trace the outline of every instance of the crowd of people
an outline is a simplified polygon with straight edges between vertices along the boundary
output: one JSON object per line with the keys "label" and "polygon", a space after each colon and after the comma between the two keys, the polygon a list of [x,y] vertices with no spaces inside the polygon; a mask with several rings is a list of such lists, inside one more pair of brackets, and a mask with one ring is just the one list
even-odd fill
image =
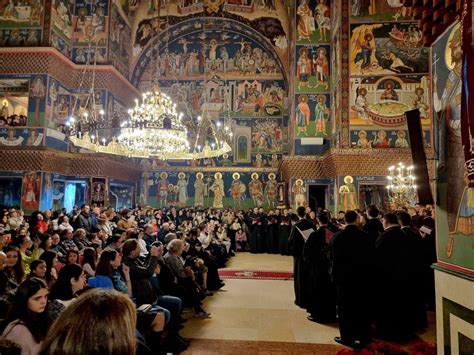
{"label": "crowd of people", "polygon": [[358,349],[368,344],[373,337],[398,341],[410,340],[417,331],[427,328],[427,310],[434,309],[434,273],[430,265],[436,262],[435,224],[430,207],[418,204],[411,214],[405,210],[382,214],[375,205],[363,210],[340,211],[337,219],[332,219],[327,211],[319,211],[315,222],[310,217],[304,206],[297,209],[298,222],[293,227],[290,237],[290,249],[294,259],[294,274],[295,304],[308,311],[308,320],[319,323],[329,323],[338,320],[340,336],[335,338],[336,342]]}
{"label": "crowd of people", "polygon": [[[187,319],[183,312],[193,313],[194,317],[206,319],[212,316],[203,308],[203,300],[224,286],[218,272],[236,252],[266,253],[293,255],[295,262],[295,280],[296,304],[308,310],[310,321],[329,322],[338,317],[341,330],[341,342],[348,345],[370,339],[370,321],[375,318],[378,331],[399,336],[395,331],[404,331],[409,320],[413,326],[410,331],[426,326],[425,301],[429,298],[427,290],[431,288],[429,264],[433,261],[431,243],[434,237],[434,225],[427,209],[421,209],[419,217],[412,218],[406,214],[385,214],[383,225],[379,220],[379,211],[373,206],[366,213],[350,211],[331,218],[329,212],[299,208],[296,215],[291,209],[265,211],[262,207],[248,210],[175,208],[157,209],[140,207],[115,211],[111,208],[84,205],[68,214],[65,210],[36,212],[26,218],[20,210],[6,209],[1,212],[0,231],[0,326],[3,331],[0,349],[17,349],[26,354],[47,354],[68,353],[76,341],[81,343],[83,351],[91,354],[118,353],[131,346],[139,353],[181,352],[190,345],[179,333]],[[94,339],[117,339],[108,333],[111,322],[119,322],[124,335],[119,342],[105,341],[98,345]],[[90,323],[97,314],[97,329],[104,332],[92,339],[90,334]],[[79,304],[95,313],[78,312]],[[116,311],[121,308],[127,309],[125,314]],[[412,223],[419,229],[407,228]]]}
{"label": "crowd of people", "polygon": [[[102,297],[116,298],[116,302],[124,302],[123,295],[134,305],[135,344],[138,353],[180,352],[186,349],[190,343],[178,333],[187,319],[183,312],[193,312],[195,318],[211,318],[203,307],[203,300],[225,285],[217,272],[238,249],[246,248],[246,223],[233,211],[196,210],[184,208],[157,209],[147,208],[123,209],[117,213],[111,208],[84,206],[76,208],[69,214],[64,211],[38,211],[27,217],[20,210],[8,209],[2,211],[0,226],[0,324],[3,332],[1,345],[16,344],[24,354],[48,354],[59,353],[71,346],[71,329],[56,326],[66,311],[82,298],[89,299],[91,290],[106,290],[111,294]],[[87,324],[89,318],[80,319],[80,314],[73,318],[80,324]],[[72,337],[87,339],[87,334]],[[105,307],[101,316],[109,316]],[[90,350],[86,353],[105,353]],[[89,307],[98,307],[98,303]],[[91,331],[86,329],[76,331]]]}

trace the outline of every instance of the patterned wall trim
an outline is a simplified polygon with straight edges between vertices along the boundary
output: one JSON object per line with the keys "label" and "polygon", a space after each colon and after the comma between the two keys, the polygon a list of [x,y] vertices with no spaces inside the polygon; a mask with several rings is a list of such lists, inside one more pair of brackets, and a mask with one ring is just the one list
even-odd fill
{"label": "patterned wall trim", "polygon": [[[403,162],[410,165],[412,162],[410,151],[406,149],[370,149],[332,149],[326,156],[318,157],[284,156],[281,166],[281,171],[283,180],[287,181],[291,178],[321,178],[334,176],[353,175],[382,176],[387,175],[388,168],[393,165]],[[428,169],[431,179],[434,175],[434,165],[432,160],[428,160]]]}
{"label": "patterned wall trim", "polygon": [[169,171],[178,172],[200,172],[198,171],[205,172],[227,172],[232,173],[236,172],[243,173],[251,173],[255,172],[260,173],[272,173],[270,172],[277,173],[279,168],[267,168],[245,167],[236,166],[232,167],[190,167],[192,166],[187,167],[169,166],[161,166],[153,169],[152,172],[160,171],[171,172]]}
{"label": "patterned wall trim", "polygon": [[141,171],[140,167],[132,163],[128,159],[123,161],[114,160],[108,156],[96,154],[77,154],[55,151],[47,149],[13,149],[3,148],[0,151],[0,171],[41,171],[55,173],[70,176],[105,176],[123,181],[135,182],[138,181]]}
{"label": "patterned wall trim", "polygon": [[470,327],[474,327],[474,311],[463,306],[453,301],[443,297],[442,299],[443,321],[444,355],[448,355],[452,354],[452,333],[454,332],[458,342],[457,346],[458,350],[457,354],[474,354],[474,339],[470,338],[468,334],[464,334],[452,324],[452,318],[455,317],[464,322],[468,323]]}
{"label": "patterned wall trim", "polygon": [[350,131],[349,108],[349,39],[350,35],[349,10],[349,0],[342,0],[342,13],[341,36],[341,51],[342,55],[341,72],[341,121],[340,138],[339,143],[342,148],[350,148]]}
{"label": "patterned wall trim", "polygon": [[[0,74],[49,74],[71,89],[78,88],[82,77],[82,72],[86,69],[86,65],[78,65],[73,63],[66,57],[54,48],[0,48]],[[96,80],[95,87],[109,90],[116,97],[127,106],[132,106],[135,98],[140,96],[139,91],[111,65],[98,65],[96,71]],[[84,88],[91,84],[92,74],[89,70],[84,82]]]}

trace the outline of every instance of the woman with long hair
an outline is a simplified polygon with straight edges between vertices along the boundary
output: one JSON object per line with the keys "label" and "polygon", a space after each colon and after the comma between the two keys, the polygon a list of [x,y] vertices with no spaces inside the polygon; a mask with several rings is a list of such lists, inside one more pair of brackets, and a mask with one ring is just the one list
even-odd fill
{"label": "woman with long hair", "polygon": [[6,255],[6,264],[4,270],[6,273],[8,278],[8,282],[5,288],[7,291],[16,289],[21,283],[25,278],[25,273],[21,259],[21,255],[18,247],[8,246],[3,250]]}
{"label": "woman with long hair", "polygon": [[63,302],[72,300],[77,292],[83,289],[86,285],[86,278],[81,266],[77,264],[70,264],[64,266],[59,273],[56,283],[52,286],[51,291],[50,299],[55,299],[63,301]]}
{"label": "woman with long hair", "polygon": [[19,345],[22,350],[22,354],[38,354],[42,343],[48,331],[48,318],[46,309],[49,291],[45,283],[40,279],[33,277],[23,282],[19,287],[16,293],[11,311],[8,318],[10,322],[5,329],[2,335],[3,339],[9,340]]}
{"label": "woman with long hair", "polygon": [[57,279],[58,278],[58,274],[56,270],[55,265],[58,264],[57,253],[51,250],[47,251],[46,251],[40,256],[40,260],[42,260],[46,263],[46,267],[45,280],[48,286],[51,287]]}
{"label": "woman with long hair", "polygon": [[97,261],[97,256],[94,248],[90,247],[86,247],[83,251],[82,265],[83,269],[87,276],[88,277],[93,277],[95,274],[96,267]]}
{"label": "woman with long hair", "polygon": [[[41,241],[37,236],[33,244],[28,235],[18,235],[15,242],[18,247],[20,252],[24,270],[27,275],[30,271],[30,265],[32,261],[38,259],[40,254],[39,245]],[[33,252],[29,252],[32,245],[34,245]]]}
{"label": "woman with long hair", "polygon": [[[114,250],[107,249],[103,251],[99,259],[95,272],[95,277],[89,280],[89,285],[93,287],[110,287],[110,286],[119,291],[127,294],[132,298],[132,290],[130,276],[130,271],[129,267],[123,264],[121,254]],[[119,271],[120,266],[122,272]]]}
{"label": "woman with long hair", "polygon": [[51,249],[52,245],[52,239],[50,234],[46,233],[45,234],[39,235],[40,242],[39,247],[39,255],[40,255],[46,251]]}
{"label": "woman with long hair", "polygon": [[[73,302],[60,316],[51,329],[41,348],[40,355],[70,354],[109,355],[119,354],[132,355],[136,354],[136,340],[135,336],[136,320],[136,312],[135,307],[130,298],[114,290],[95,289],[86,292]],[[91,332],[91,324],[94,324],[94,328]]]}

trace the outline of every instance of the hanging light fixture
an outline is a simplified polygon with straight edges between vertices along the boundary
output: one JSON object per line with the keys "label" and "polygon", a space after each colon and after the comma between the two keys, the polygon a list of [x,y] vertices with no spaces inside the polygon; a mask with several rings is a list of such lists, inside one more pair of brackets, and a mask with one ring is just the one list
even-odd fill
{"label": "hanging light fixture", "polygon": [[388,196],[390,203],[396,205],[398,208],[412,206],[416,200],[417,194],[415,181],[415,177],[413,174],[414,166],[406,166],[402,163],[399,163],[397,167],[393,166],[389,167],[389,175],[387,176],[388,184],[386,187],[388,192]]}

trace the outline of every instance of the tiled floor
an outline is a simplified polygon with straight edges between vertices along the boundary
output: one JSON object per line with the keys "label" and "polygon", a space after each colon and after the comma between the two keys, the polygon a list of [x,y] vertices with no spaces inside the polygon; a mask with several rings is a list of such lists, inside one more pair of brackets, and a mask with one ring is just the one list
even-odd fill
{"label": "tiled floor", "polygon": [[[190,319],[182,331],[182,335],[187,338],[200,339],[211,339],[279,342],[323,344],[336,344],[332,338],[339,335],[337,325],[324,325],[310,322],[306,318],[307,312],[294,305],[293,281],[233,279],[227,279],[224,289],[205,300],[205,309],[212,314],[212,319]],[[251,270],[292,271],[292,258],[274,255],[242,253],[231,259],[228,264],[228,268]],[[429,330],[419,337],[430,342],[435,342],[435,328],[433,323]]]}
{"label": "tiled floor", "polygon": [[[293,282],[289,281],[232,279],[233,280],[225,280],[226,286],[212,297],[208,297],[205,302],[205,309],[212,314],[212,318],[204,320],[192,319],[188,322],[182,332],[183,336],[190,338],[209,339],[247,340],[272,341],[334,344],[333,339],[338,333],[337,326],[326,326],[310,322],[306,319],[307,313],[294,305]],[[243,253],[230,260],[227,267],[250,270],[292,271],[292,258],[274,255],[262,254],[258,255]]]}

